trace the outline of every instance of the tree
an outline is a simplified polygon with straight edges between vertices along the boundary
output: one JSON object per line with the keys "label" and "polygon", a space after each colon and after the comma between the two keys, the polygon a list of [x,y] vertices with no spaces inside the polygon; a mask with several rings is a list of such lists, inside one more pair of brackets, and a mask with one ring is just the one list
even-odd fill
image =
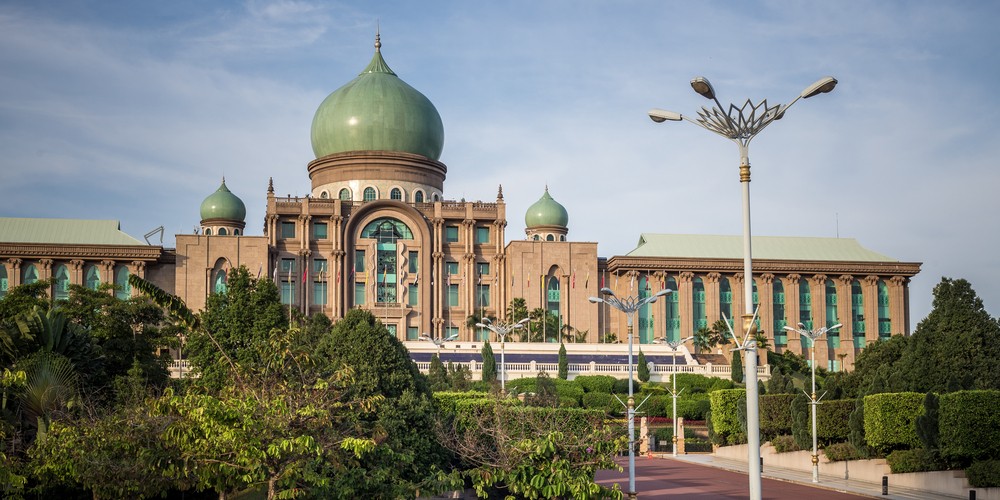
{"label": "tree", "polygon": [[560,343],[560,348],[558,354],[558,378],[565,380],[568,378],[568,362],[566,350],[564,343]]}
{"label": "tree", "polygon": [[482,362],[482,381],[489,383],[495,383],[497,379],[497,367],[495,357],[489,341],[487,340],[484,344],[481,350]]}
{"label": "tree", "polygon": [[448,372],[446,367],[440,359],[437,353],[433,353],[431,358],[428,376],[431,391],[442,391],[447,390],[449,386],[448,377]]}
{"label": "tree", "polygon": [[795,396],[791,404],[792,422],[792,434],[797,446],[802,450],[811,449],[811,426],[809,404],[809,398],[802,394]]}
{"label": "tree", "polygon": [[937,395],[931,392],[927,392],[924,401],[924,413],[916,418],[916,429],[925,451],[929,453],[931,457],[936,458],[939,456],[939,399]]}
{"label": "tree", "polygon": [[645,383],[649,381],[650,377],[650,372],[649,367],[644,354],[640,348],[638,355],[637,364],[637,372],[638,378],[640,382]]}
{"label": "tree", "polygon": [[738,383],[742,383],[744,379],[744,371],[742,361],[742,353],[739,351],[734,351],[732,356],[731,365],[731,378],[734,382]]}
{"label": "tree", "polygon": [[[531,318],[527,308],[525,299],[521,298],[514,298],[511,301],[506,311],[506,318],[513,322],[519,321],[525,318]],[[527,342],[530,338],[530,324],[528,328],[522,328],[515,330],[517,340],[521,342]]]}

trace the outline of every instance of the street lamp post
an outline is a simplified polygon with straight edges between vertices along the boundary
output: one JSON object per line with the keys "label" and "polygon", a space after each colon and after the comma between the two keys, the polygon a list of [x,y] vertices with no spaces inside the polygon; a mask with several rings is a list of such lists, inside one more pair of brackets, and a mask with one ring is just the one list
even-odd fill
{"label": "street lamp post", "polygon": [[677,421],[677,399],[679,396],[676,386],[676,353],[678,347],[695,337],[691,336],[677,341],[669,341],[664,337],[662,340],[663,343],[670,347],[673,354],[672,359],[672,388],[671,392],[673,407],[673,440],[672,438],[673,445],[672,454],[675,458],[679,455],[677,446],[679,429]]}
{"label": "street lamp post", "polygon": [[810,339],[811,363],[811,394],[806,395],[810,397],[812,432],[812,482],[819,483],[819,470],[818,466],[819,460],[817,446],[817,406],[822,398],[817,398],[815,371],[816,373],[815,345],[816,341],[825,334],[830,331],[840,328],[843,324],[837,324],[830,327],[824,327],[817,329],[807,330],[803,323],[798,323],[799,329],[787,326],[783,329],[790,331],[795,332]]}
{"label": "street lamp post", "polygon": [[644,298],[630,297],[618,298],[610,288],[601,288],[599,292],[607,298],[590,297],[589,301],[593,303],[605,303],[626,314],[627,320],[628,350],[628,397],[626,407],[627,413],[629,464],[629,489],[627,493],[629,498],[636,498],[635,483],[635,455],[633,439],[634,431],[634,417],[635,411],[633,383],[633,316],[643,306],[654,302],[660,297],[671,292],[667,289],[663,289],[648,297]]}
{"label": "street lamp post", "polygon": [[425,332],[419,336],[419,340],[429,341],[436,345],[439,349],[443,347],[446,342],[454,341],[458,338],[458,334],[453,334],[445,338],[433,337]]}
{"label": "street lamp post", "polygon": [[512,324],[494,323],[488,318],[484,318],[482,323],[477,323],[476,327],[485,328],[495,333],[501,341],[501,392],[505,395],[505,381],[506,377],[505,364],[505,339],[506,335],[519,328],[523,328],[525,324],[529,321],[529,317]]}
{"label": "street lamp post", "polygon": [[[752,295],[753,283],[752,277],[750,198],[750,169],[748,146],[751,140],[773,121],[781,119],[789,107],[800,99],[807,98],[832,91],[838,82],[834,77],[824,77],[808,87],[787,105],[768,106],[766,99],[755,105],[748,99],[740,108],[730,103],[728,110],[720,103],[710,82],[705,77],[698,77],[690,81],[693,90],[716,104],[710,108],[702,107],[697,117],[693,119],[679,113],[654,108],[647,113],[655,123],[684,120],[731,140],[738,145],[740,156],[740,181],[742,185],[744,278],[744,298],[745,306],[744,325],[748,333],[754,314]],[[746,352],[745,374],[747,397],[748,450],[748,469],[750,496],[751,500],[761,500],[761,482],[756,343],[754,335],[748,335],[746,344],[740,348]]]}

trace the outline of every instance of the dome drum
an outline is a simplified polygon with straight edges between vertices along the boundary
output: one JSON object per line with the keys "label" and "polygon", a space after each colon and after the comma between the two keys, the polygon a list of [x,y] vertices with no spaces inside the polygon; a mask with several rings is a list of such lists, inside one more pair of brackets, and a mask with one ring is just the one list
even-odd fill
{"label": "dome drum", "polygon": [[314,196],[324,190],[328,191],[333,196],[340,188],[352,183],[366,184],[366,182],[385,183],[380,181],[402,182],[421,186],[426,193],[442,193],[447,169],[443,163],[410,153],[373,151],[330,154],[309,163],[308,169]]}

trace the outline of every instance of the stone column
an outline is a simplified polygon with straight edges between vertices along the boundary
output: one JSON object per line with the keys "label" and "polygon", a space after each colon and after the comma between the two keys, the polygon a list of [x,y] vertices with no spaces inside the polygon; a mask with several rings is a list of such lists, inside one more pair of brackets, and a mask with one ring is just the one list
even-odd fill
{"label": "stone column", "polygon": [[76,259],[69,262],[70,276],[70,283],[78,285],[85,286],[84,277],[82,271],[84,265],[84,261]]}
{"label": "stone column", "polygon": [[909,280],[908,278],[901,276],[894,276],[887,281],[890,300],[890,316],[892,320],[892,334],[908,334],[909,331],[906,302],[906,286]]}
{"label": "stone column", "polygon": [[[783,281],[783,287],[785,295],[785,303],[786,317],[788,324],[794,327],[801,321],[800,313],[799,294],[799,287],[801,283],[801,276],[798,274],[789,274]],[[802,346],[800,335],[794,332],[788,332],[788,345],[791,352],[807,356],[809,355]]]}
{"label": "stone column", "polygon": [[847,371],[848,367],[853,367],[855,357],[853,322],[853,313],[852,308],[853,300],[851,287],[854,277],[851,275],[842,275],[837,278],[836,282],[838,297],[838,321],[844,325],[839,330],[841,343],[841,347],[838,351],[837,356],[838,361],[842,361],[842,370]]}
{"label": "stone column", "polygon": [[722,274],[715,272],[711,272],[706,274],[703,280],[705,287],[706,316],[710,325],[721,318],[720,301],[720,289],[719,282]]}
{"label": "stone column", "polygon": [[879,315],[878,312],[878,285],[879,277],[875,275],[870,275],[865,277],[862,281],[864,308],[866,346],[878,340],[879,339],[878,326]]}
{"label": "stone column", "polygon": [[[813,329],[820,328],[826,326],[826,284],[827,276],[823,274],[817,274],[809,279],[810,293],[811,297]],[[817,340],[815,344],[816,352],[816,359],[817,367],[827,368],[830,355],[828,345],[828,338],[825,334],[822,338]]]}
{"label": "stone column", "polygon": [[8,270],[8,290],[21,284],[21,269],[22,259],[18,258],[11,258],[6,261]]}
{"label": "stone column", "polygon": [[[772,350],[779,353],[775,341],[775,335],[780,332],[775,331],[775,326],[773,311],[773,285],[774,275],[769,273],[759,274],[758,279],[760,285],[758,289],[759,305],[758,315],[761,327],[765,335]],[[766,353],[764,358],[766,362]]]}
{"label": "stone column", "polygon": [[680,335],[682,339],[694,335],[693,323],[694,319],[693,312],[693,286],[692,282],[695,276],[693,272],[683,272],[678,275],[678,292],[679,294],[678,303],[680,327]]}

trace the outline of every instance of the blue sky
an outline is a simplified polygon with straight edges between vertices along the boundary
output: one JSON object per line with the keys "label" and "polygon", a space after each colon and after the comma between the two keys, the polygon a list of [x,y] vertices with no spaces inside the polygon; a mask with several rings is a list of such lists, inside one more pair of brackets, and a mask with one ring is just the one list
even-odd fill
{"label": "blue sky", "polygon": [[372,55],[376,21],[381,25],[383,55],[396,73],[435,102],[445,124],[446,197],[493,201],[500,183],[508,206],[508,238],[523,237],[523,213],[547,186],[570,213],[570,239],[598,242],[602,257],[631,251],[641,233],[741,234],[738,152],[734,144],[687,123],[652,124],[645,112],[654,106],[693,115],[706,101],[689,88],[691,77],[708,76],[723,102],[787,102],[820,76],[833,75],[841,82],[833,93],[800,102],[750,144],[754,235],[852,237],[871,249],[904,261],[925,263],[911,285],[911,320],[914,326],[931,310],[931,289],[944,276],[969,279],[992,314],[1000,314],[1000,225],[997,221],[1000,145],[997,135],[1000,4],[994,2],[878,1],[811,2],[539,1],[485,2],[337,2],[333,1],[145,2],[83,1],[0,2],[0,212],[3,216],[120,219],[124,230],[137,237],[164,224],[167,244],[199,223],[199,203],[217,187],[221,177],[248,205],[248,233],[261,234],[268,176],[279,194],[305,195],[310,189],[306,165],[313,157],[308,135],[312,117],[322,98],[361,72]]}

